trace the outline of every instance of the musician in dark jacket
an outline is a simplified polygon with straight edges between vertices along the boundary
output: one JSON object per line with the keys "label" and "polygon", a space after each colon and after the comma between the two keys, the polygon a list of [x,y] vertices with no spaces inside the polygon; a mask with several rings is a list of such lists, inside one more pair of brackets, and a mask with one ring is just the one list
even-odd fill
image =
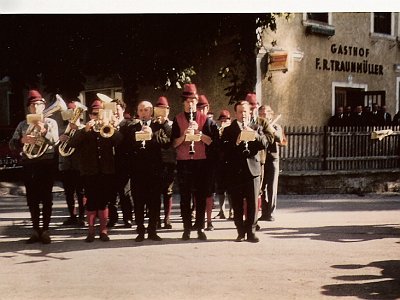
{"label": "musician in dark jacket", "polygon": [[[107,226],[108,214],[108,209],[107,204],[112,200],[115,195],[115,188],[114,183],[115,171],[114,150],[115,146],[119,144],[122,139],[122,135],[119,131],[115,130],[113,135],[109,137],[105,137],[100,134],[96,128],[98,123],[99,113],[103,106],[101,100],[96,100],[91,104],[91,109],[89,114],[90,120],[83,129],[77,131],[69,141],[70,146],[78,149],[79,153],[79,168],[83,181],[84,188],[87,199],[86,207],[87,211],[88,233],[85,242],[93,242],[95,237],[95,224],[96,216],[98,216],[100,221],[100,239],[105,242],[110,240],[108,234]],[[71,123],[71,128],[75,129]]]}
{"label": "musician in dark jacket", "polygon": [[149,101],[141,101],[138,105],[137,114],[139,118],[128,125],[124,134],[124,142],[127,146],[130,159],[130,171],[132,191],[132,196],[134,203],[135,219],[137,226],[137,236],[134,241],[141,242],[144,240],[145,230],[144,222],[145,206],[147,207],[149,215],[149,221],[147,230],[148,234],[148,239],[155,241],[162,241],[161,237],[156,234],[157,226],[160,216],[160,197],[162,184],[161,180],[162,172],[162,164],[161,147],[167,147],[170,141],[171,128],[166,120],[162,123],[152,119],[153,107]]}
{"label": "musician in dark jacket", "polygon": [[[228,190],[231,195],[234,212],[234,220],[238,233],[236,241],[240,242],[244,240],[247,233],[247,240],[251,242],[258,242],[259,240],[255,234],[256,226],[257,222],[258,198],[260,187],[260,182],[261,168],[259,151],[265,149],[268,145],[269,138],[263,132],[263,126],[257,125],[254,130],[248,124],[250,117],[250,109],[248,101],[239,101],[235,105],[236,120],[229,126],[225,128],[221,139],[222,147],[227,164],[227,171],[230,175],[228,181]],[[254,141],[245,142],[240,138],[242,130],[254,133],[255,137]],[[243,221],[243,202],[246,198],[247,206],[247,215]],[[273,133],[273,129],[267,129]]]}
{"label": "musician in dark jacket", "polygon": [[[30,212],[33,229],[32,235],[27,241],[28,244],[41,241],[44,245],[51,242],[49,231],[49,227],[52,211],[52,189],[57,168],[57,162],[54,147],[49,147],[41,156],[35,157],[36,150],[32,150],[28,158],[27,153],[23,152],[22,162],[23,166],[24,183],[26,190],[27,205],[28,205]],[[35,130],[31,132],[27,132],[29,125],[26,120],[20,122],[17,127],[9,143],[10,149],[21,152],[23,148],[24,144],[32,146],[35,149],[39,149],[37,143],[43,142],[48,145],[51,146],[58,141],[58,126],[55,120],[49,118],[45,118],[35,123]],[[29,90],[27,105],[30,114],[41,114],[44,110],[46,101],[37,90]],[[40,228],[40,204],[42,204],[42,228]]]}

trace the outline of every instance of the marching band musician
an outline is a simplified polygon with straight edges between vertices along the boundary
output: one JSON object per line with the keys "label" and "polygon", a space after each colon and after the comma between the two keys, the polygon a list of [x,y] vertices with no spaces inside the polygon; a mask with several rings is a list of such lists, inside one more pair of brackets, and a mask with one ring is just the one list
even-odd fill
{"label": "marching band musician", "polygon": [[[260,156],[259,151],[266,148],[271,138],[264,134],[262,126],[258,125],[253,128],[249,126],[250,112],[250,107],[248,101],[241,101],[236,103],[234,107],[236,115],[236,120],[229,126],[224,129],[221,140],[222,144],[222,150],[224,154],[227,165],[227,171],[230,175],[228,179],[228,190],[231,196],[234,212],[234,222],[238,232],[236,241],[240,242],[244,240],[246,233],[248,242],[258,242],[259,240],[255,234],[257,221],[258,197],[260,186],[260,177],[261,173]],[[254,133],[254,141],[245,141],[240,138],[242,130]],[[243,209],[244,199],[246,198],[247,208],[244,222],[243,220]]]}
{"label": "marching band musician", "polygon": [[[191,196],[193,195],[196,200],[196,219],[198,235],[198,239],[206,241],[207,237],[204,232],[205,212],[208,178],[210,175],[206,158],[206,146],[210,145],[213,141],[212,137],[212,121],[205,115],[194,110],[198,101],[198,96],[195,84],[185,84],[182,96],[184,108],[184,111],[178,114],[175,118],[172,127],[172,135],[173,145],[176,149],[177,155],[177,170],[180,195],[180,201],[181,213],[184,229],[182,240],[189,240],[192,227],[191,214]],[[200,141],[185,141],[187,135],[193,135],[193,133],[200,136]]]}
{"label": "marching band musician", "polygon": [[[59,167],[61,178],[63,184],[66,201],[69,214],[69,218],[64,221],[62,225],[72,225],[85,226],[84,217],[85,219],[84,196],[83,187],[79,171],[79,156],[78,151],[73,151],[72,154],[67,156],[59,155]],[[77,106],[75,102],[81,102],[77,99],[67,104],[68,109],[74,110]],[[66,142],[70,137],[63,133],[59,138],[60,142]],[[78,118],[75,123],[79,130],[85,126],[80,123],[80,118]],[[79,218],[77,217],[75,209],[75,193],[78,201],[78,214]]]}
{"label": "marching band musician", "polygon": [[133,121],[129,124],[124,132],[124,143],[129,147],[132,194],[134,205],[135,219],[137,226],[137,235],[135,242],[143,242],[145,234],[144,218],[145,211],[145,204],[148,209],[149,215],[149,221],[147,230],[148,234],[148,239],[155,241],[162,241],[161,237],[157,235],[157,226],[160,216],[160,209],[161,179],[162,169],[161,148],[167,146],[170,142],[171,128],[167,121],[161,122],[152,119],[153,111],[153,107],[150,102],[145,100],[139,102],[137,109],[138,120]]}
{"label": "marching band musician", "polygon": [[[115,180],[116,192],[113,198],[108,205],[109,215],[108,228],[113,227],[118,221],[118,214],[117,195],[119,198],[119,202],[123,216],[124,228],[131,228],[133,220],[133,211],[132,202],[130,194],[130,178],[129,171],[126,167],[129,161],[129,154],[125,145],[125,143],[121,143],[115,147],[115,162],[116,172]],[[113,125],[120,129],[118,130],[123,134],[129,122],[128,120],[124,118],[124,114],[126,106],[125,102],[121,99],[115,99],[116,107],[115,117],[116,121]]]}
{"label": "marching band musician", "polygon": [[[22,158],[24,180],[24,184],[26,188],[27,205],[28,205],[30,212],[33,229],[32,235],[27,241],[29,244],[41,241],[44,244],[52,243],[49,232],[49,227],[52,211],[52,189],[57,168],[57,164],[54,147],[48,147],[43,155],[29,159],[24,152]],[[55,120],[48,118],[44,118],[44,120],[35,122],[35,130],[39,137],[33,134],[26,134],[29,126],[26,120],[20,122],[17,127],[9,143],[10,149],[13,150],[21,151],[24,145],[35,145],[38,138],[44,139],[44,143],[55,144],[58,140],[58,126]],[[40,114],[44,111],[46,101],[37,90],[30,90],[28,94],[27,105],[30,114]],[[42,228],[40,228],[40,202],[42,205]]]}
{"label": "marching band musician", "polygon": [[105,242],[110,240],[107,229],[108,209],[107,205],[115,193],[114,179],[115,175],[114,148],[122,139],[122,135],[119,131],[115,130],[114,134],[109,137],[103,137],[95,128],[99,119],[99,112],[102,107],[102,102],[96,99],[91,106],[89,114],[90,119],[83,129],[77,131],[74,136],[70,139],[70,146],[78,149],[80,153],[79,167],[83,182],[85,192],[87,199],[86,207],[87,211],[88,233],[85,242],[93,242],[95,238],[95,224],[96,216],[98,216],[100,221],[100,240]]}
{"label": "marching band musician", "polygon": [[[163,200],[164,218],[164,229],[172,229],[172,226],[170,218],[171,214],[172,204],[173,186],[175,177],[176,163],[176,155],[175,148],[170,144],[167,149],[163,148],[161,149],[162,161],[162,188],[161,192]],[[163,123],[167,122],[169,126],[172,126],[172,121],[168,118],[170,110],[168,99],[164,96],[160,96],[155,106],[162,109],[161,110],[166,113],[157,117],[159,122]],[[160,222],[159,223],[160,228]]]}
{"label": "marching band musician", "polygon": [[[278,124],[274,124],[273,126],[275,130],[273,142],[269,144],[266,150],[264,172],[262,180],[261,191],[262,192],[261,199],[261,208],[262,212],[259,221],[274,221],[275,219],[273,215],[276,207],[277,201],[278,184],[279,172],[279,146],[287,146],[287,141],[284,133],[282,127]],[[269,123],[271,123],[274,115],[273,111],[269,105],[265,105],[265,117]]]}
{"label": "marching band musician", "polygon": [[[233,211],[231,199],[230,195],[227,190],[226,181],[229,174],[227,173],[226,169],[226,165],[223,153],[221,150],[221,143],[219,143],[218,152],[218,158],[216,170],[216,193],[219,200],[219,204],[220,210],[218,214],[215,218],[226,219],[224,208],[225,206],[225,196],[228,200],[229,206],[229,219],[233,219]],[[223,109],[225,110],[221,110],[220,114],[217,120],[217,124],[219,132],[219,136],[221,139],[224,129],[231,124],[231,120],[230,111]]]}
{"label": "marching band musician", "polygon": [[[214,229],[212,222],[212,211],[214,204],[214,200],[213,195],[215,191],[216,171],[216,167],[218,159],[218,155],[217,148],[218,143],[213,143],[208,147],[206,149],[206,155],[208,164],[208,168],[211,174],[208,177],[207,189],[206,202],[206,214],[207,224],[206,231],[213,231]],[[212,134],[212,138],[217,141],[219,138],[219,134],[216,122],[212,119],[208,113],[210,108],[209,101],[205,95],[199,95],[199,99],[197,105],[196,104],[197,111],[208,116],[212,123],[211,127],[214,131]],[[195,226],[198,226],[197,221]]]}

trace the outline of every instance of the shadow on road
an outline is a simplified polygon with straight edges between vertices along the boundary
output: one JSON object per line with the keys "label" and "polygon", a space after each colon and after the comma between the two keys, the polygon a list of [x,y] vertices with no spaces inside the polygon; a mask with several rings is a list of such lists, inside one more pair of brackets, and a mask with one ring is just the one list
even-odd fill
{"label": "shadow on road", "polygon": [[350,296],[357,297],[361,299],[400,299],[400,260],[387,260],[385,261],[378,261],[365,265],[338,265],[332,266],[333,268],[350,270],[353,269],[370,268],[372,267],[381,269],[381,274],[380,276],[368,274],[368,269],[365,270],[365,275],[336,276],[334,279],[346,282],[346,283],[327,285],[323,286],[322,294],[330,296],[343,297]]}
{"label": "shadow on road", "polygon": [[261,232],[275,238],[287,239],[294,238],[302,238],[306,239],[327,241],[331,242],[346,243],[362,242],[387,238],[394,238],[398,239],[400,236],[400,224],[381,224],[379,225],[362,225],[340,226],[305,227],[289,227],[271,228],[261,229]]}

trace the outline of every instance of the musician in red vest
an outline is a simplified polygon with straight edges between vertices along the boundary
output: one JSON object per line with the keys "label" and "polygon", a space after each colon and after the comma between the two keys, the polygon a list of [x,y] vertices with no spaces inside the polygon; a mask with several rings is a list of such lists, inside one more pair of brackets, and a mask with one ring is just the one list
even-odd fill
{"label": "musician in red vest", "polygon": [[213,142],[212,135],[212,121],[204,114],[196,110],[196,106],[198,101],[198,96],[195,84],[185,84],[182,96],[183,101],[184,111],[178,114],[175,118],[172,127],[172,134],[171,138],[177,154],[177,167],[178,181],[181,201],[180,204],[184,230],[182,237],[183,241],[190,239],[190,234],[192,226],[191,213],[191,199],[193,195],[196,200],[196,219],[198,235],[198,239],[206,241],[207,237],[204,232],[205,214],[206,201],[208,186],[208,181],[207,177],[211,175],[208,167],[206,153],[206,147],[210,146]]}

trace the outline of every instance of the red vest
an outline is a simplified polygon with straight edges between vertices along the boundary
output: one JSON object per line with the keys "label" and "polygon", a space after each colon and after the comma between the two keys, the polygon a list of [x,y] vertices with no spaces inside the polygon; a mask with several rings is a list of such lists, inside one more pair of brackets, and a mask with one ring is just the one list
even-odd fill
{"label": "red vest", "polygon": [[[206,159],[205,145],[202,141],[198,142],[194,142],[195,155],[189,155],[190,146],[191,142],[185,141],[176,148],[177,160],[188,160],[192,159],[197,160]],[[180,136],[182,136],[188,127],[189,123],[185,116],[184,112],[177,114],[176,118],[178,125],[180,129]],[[202,131],[202,129],[208,117],[198,111],[196,113],[196,121],[198,125],[198,130]]]}

